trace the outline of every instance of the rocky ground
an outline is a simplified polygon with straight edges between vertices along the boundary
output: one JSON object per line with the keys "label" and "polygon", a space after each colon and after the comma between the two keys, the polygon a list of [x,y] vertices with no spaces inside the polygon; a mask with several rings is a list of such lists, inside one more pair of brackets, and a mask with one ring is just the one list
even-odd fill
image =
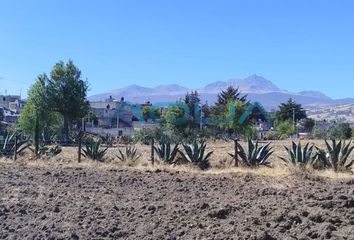
{"label": "rocky ground", "polygon": [[161,170],[142,170],[77,166],[34,166],[26,164],[0,163],[0,239],[354,239],[354,179],[330,179],[304,173],[299,173],[286,176],[261,176],[248,173],[208,174]]}

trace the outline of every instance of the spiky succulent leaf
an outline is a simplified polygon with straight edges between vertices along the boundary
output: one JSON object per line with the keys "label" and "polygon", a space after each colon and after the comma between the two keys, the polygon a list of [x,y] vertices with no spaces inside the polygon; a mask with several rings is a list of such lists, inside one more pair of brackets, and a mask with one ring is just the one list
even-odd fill
{"label": "spiky succulent leaf", "polygon": [[[266,166],[270,165],[269,164],[268,159],[273,154],[272,147],[270,147],[270,143],[266,144],[262,146],[259,146],[259,142],[258,140],[254,142],[250,139],[248,141],[248,154],[241,154],[241,159],[244,165],[251,167],[255,167],[263,165]],[[245,151],[241,146],[241,151],[239,152],[245,152]]]}
{"label": "spiky succulent leaf", "polygon": [[354,163],[354,160],[348,160],[351,154],[354,149],[354,146],[352,146],[350,141],[347,145],[344,141],[340,141],[338,142],[335,140],[331,140],[331,144],[330,144],[326,141],[325,140],[326,150],[323,150],[316,147],[317,151],[316,156],[316,160],[324,165],[324,167],[330,167],[334,169],[336,171],[345,171],[350,170]]}
{"label": "spiky succulent leaf", "polygon": [[118,153],[117,158],[121,160],[122,162],[126,162],[128,161],[133,162],[137,161],[140,157],[141,155],[137,153],[139,152],[135,146],[125,146],[124,151],[124,152],[120,149],[118,147]]}
{"label": "spiky succulent leaf", "polygon": [[175,145],[171,152],[171,143],[168,141],[160,141],[159,146],[154,146],[154,149],[160,159],[169,164],[173,164],[175,162],[175,158],[178,152],[179,146],[178,144]]}
{"label": "spiky succulent leaf", "polygon": [[191,144],[184,144],[182,145],[184,150],[184,152],[179,150],[178,151],[184,160],[189,162],[197,166],[202,169],[206,169],[210,166],[209,162],[209,158],[213,152],[208,152],[205,156],[205,151],[207,145],[205,141],[200,141],[199,144],[196,140]]}
{"label": "spiky succulent leaf", "polygon": [[101,141],[100,141],[93,140],[85,144],[85,146],[82,150],[82,153],[81,153],[85,158],[89,158],[93,160],[99,161],[103,161],[103,158],[106,153],[108,149],[108,147],[104,148],[101,147]]}
{"label": "spiky succulent leaf", "polygon": [[314,144],[310,146],[310,143],[307,143],[303,148],[300,141],[297,145],[295,142],[292,142],[292,146],[290,150],[287,146],[284,146],[288,154],[288,158],[280,157],[283,161],[288,162],[296,166],[305,166],[309,164],[313,164],[313,160],[312,156]]}

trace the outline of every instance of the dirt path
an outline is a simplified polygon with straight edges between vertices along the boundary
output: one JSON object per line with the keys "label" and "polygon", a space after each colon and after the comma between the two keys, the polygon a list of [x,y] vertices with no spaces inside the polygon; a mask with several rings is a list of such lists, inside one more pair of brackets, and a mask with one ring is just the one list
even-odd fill
{"label": "dirt path", "polygon": [[285,177],[268,177],[242,173],[218,175],[195,174],[172,172],[102,169],[83,167],[70,168],[46,167],[38,167],[0,163],[0,239],[354,239],[354,179],[332,180],[303,174]]}

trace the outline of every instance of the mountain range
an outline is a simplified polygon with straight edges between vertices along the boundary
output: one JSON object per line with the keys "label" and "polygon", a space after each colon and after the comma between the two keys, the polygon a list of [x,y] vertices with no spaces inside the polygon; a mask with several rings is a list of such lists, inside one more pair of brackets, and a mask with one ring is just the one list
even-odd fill
{"label": "mountain range", "polygon": [[125,87],[112,90],[104,93],[93,95],[89,97],[89,101],[99,101],[107,99],[111,96],[117,99],[124,97],[125,100],[133,102],[144,102],[149,101],[153,103],[175,101],[184,97],[187,92],[196,90],[200,95],[202,102],[206,101],[210,104],[214,103],[217,99],[217,95],[220,91],[225,89],[229,86],[238,87],[243,94],[247,94],[248,100],[261,102],[263,106],[269,110],[274,109],[281,103],[286,101],[290,98],[306,107],[344,104],[349,104],[354,103],[354,98],[337,99],[333,99],[318,91],[304,91],[296,93],[281,89],[271,82],[263,77],[257,75],[253,75],[242,79],[232,79],[225,81],[219,81],[211,83],[199,88],[191,89],[176,84],[162,85],[151,88],[135,85],[136,84]]}

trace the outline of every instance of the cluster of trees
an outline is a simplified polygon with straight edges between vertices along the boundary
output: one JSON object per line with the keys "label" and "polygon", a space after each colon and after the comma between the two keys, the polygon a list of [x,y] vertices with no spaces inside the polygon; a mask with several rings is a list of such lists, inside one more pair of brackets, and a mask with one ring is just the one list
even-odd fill
{"label": "cluster of trees", "polygon": [[302,129],[311,134],[313,138],[322,139],[350,139],[352,136],[352,129],[349,123],[345,123],[333,124],[328,127],[315,127],[315,121],[312,119],[307,117],[306,111],[302,108],[301,104],[297,104],[290,98],[286,103],[282,103],[279,107],[279,110],[273,113],[275,131],[275,137],[278,138],[282,136],[288,136],[296,132],[296,127],[295,123],[300,123]]}
{"label": "cluster of trees", "polygon": [[[242,94],[239,89],[231,86],[218,94],[216,103],[210,107],[206,104],[201,104],[200,98],[197,91],[193,91],[185,95],[184,102],[188,107],[188,119],[184,119],[180,121],[176,121],[176,119],[181,119],[185,114],[186,109],[176,106],[170,106],[162,116],[161,127],[175,137],[186,138],[192,138],[196,136],[213,135],[219,135],[226,136],[234,139],[253,131],[251,123],[251,115],[243,122],[239,124],[239,119],[244,112],[248,105],[247,96]],[[204,119],[206,117],[211,118],[217,121],[218,119],[223,120],[230,116],[232,111],[236,112],[228,122],[220,121],[220,123],[210,125],[206,128],[200,129],[200,123],[201,113]],[[201,110],[196,111],[195,107],[199,105]]]}
{"label": "cluster of trees", "polygon": [[303,127],[306,132],[311,132],[315,124],[313,119],[308,118],[306,112],[303,108],[302,105],[295,102],[290,98],[287,102],[280,104],[277,111],[271,113],[273,121],[273,125],[275,130],[270,132],[266,135],[266,138],[273,139],[278,139],[283,137],[287,137],[297,132],[297,123],[303,123]]}
{"label": "cluster of trees", "polygon": [[338,124],[333,124],[328,127],[315,127],[313,130],[313,137],[317,139],[348,139],[352,138],[353,134],[353,130],[350,125],[349,123],[340,123]]}
{"label": "cluster of trees", "polygon": [[87,81],[82,79],[81,72],[74,64],[70,59],[66,64],[62,62],[55,64],[48,77],[46,74],[40,74],[35,82],[29,89],[27,102],[22,111],[18,123],[20,129],[33,141],[36,155],[38,152],[39,141],[53,134],[59,134],[62,141],[67,141],[69,138],[69,131],[71,126],[75,123],[80,124],[82,118],[88,114],[89,108],[89,103],[86,98],[88,86]]}

